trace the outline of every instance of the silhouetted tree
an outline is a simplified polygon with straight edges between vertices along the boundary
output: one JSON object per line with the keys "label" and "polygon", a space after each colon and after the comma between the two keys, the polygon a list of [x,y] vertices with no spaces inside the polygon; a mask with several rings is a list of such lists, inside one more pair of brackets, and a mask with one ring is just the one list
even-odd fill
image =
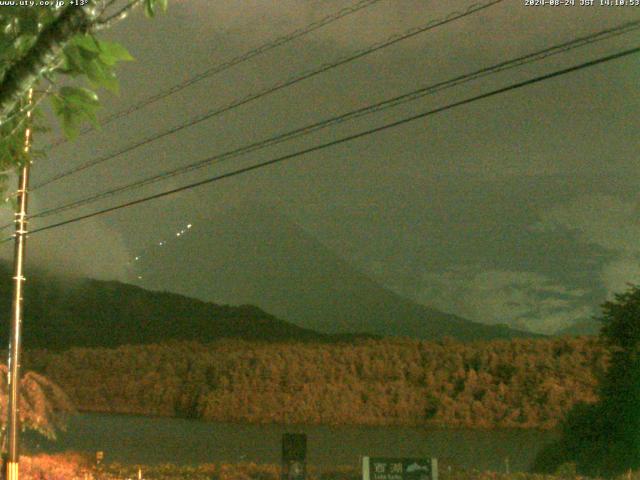
{"label": "silhouetted tree", "polygon": [[[57,431],[65,429],[65,415],[74,411],[73,405],[65,393],[54,383],[40,374],[30,371],[23,375],[21,379],[19,406],[20,421],[23,428],[36,431],[49,438],[54,439]],[[3,432],[8,413],[7,365],[0,365],[0,416]]]}
{"label": "silhouetted tree", "polygon": [[589,405],[577,404],[564,421],[562,439],[542,451],[535,463],[536,470],[549,471],[556,469],[563,463],[575,463],[578,473],[612,476],[640,466],[640,288],[634,285],[627,292],[615,295],[615,299],[602,304],[602,324],[600,338],[610,353],[609,366],[600,382],[598,403]]}

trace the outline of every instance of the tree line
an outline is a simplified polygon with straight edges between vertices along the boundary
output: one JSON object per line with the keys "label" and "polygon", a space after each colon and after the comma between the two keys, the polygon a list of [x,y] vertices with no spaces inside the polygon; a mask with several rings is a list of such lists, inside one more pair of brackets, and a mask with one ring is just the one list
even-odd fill
{"label": "tree line", "polygon": [[25,353],[25,367],[40,372],[62,387],[80,411],[176,416],[218,421],[268,423],[395,425],[423,425],[481,428],[508,427],[553,429],[575,403],[594,403],[597,399],[597,383],[607,366],[606,348],[594,337],[552,339],[519,339],[472,343],[419,341],[406,339],[359,340],[349,343],[265,343],[223,339],[212,343],[182,342],[111,348],[74,348],[61,352],[34,350]]}

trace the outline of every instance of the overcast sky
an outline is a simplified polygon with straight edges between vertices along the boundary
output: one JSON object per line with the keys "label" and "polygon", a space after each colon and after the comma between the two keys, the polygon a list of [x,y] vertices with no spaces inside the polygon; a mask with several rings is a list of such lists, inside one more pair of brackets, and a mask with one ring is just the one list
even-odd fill
{"label": "overcast sky", "polygon": [[[638,54],[425,118],[378,134],[171,197],[30,237],[33,262],[64,271],[143,284],[130,264],[136,255],[191,223],[194,229],[217,219],[220,212],[239,205],[269,205],[360,270],[387,287],[418,302],[482,322],[503,323],[549,333],[595,314],[606,296],[640,280],[638,132],[640,58]],[[529,7],[521,0],[507,0],[496,6],[407,40],[151,144],[33,193],[33,212],[175,167],[315,121],[640,17],[640,7]],[[55,150],[33,169],[35,184],[56,173],[332,60],[470,5],[468,1],[383,0],[368,8],[202,82]],[[169,14],[150,21],[138,13],[107,34],[128,47],[138,60],[120,68],[122,91],[119,98],[104,92],[105,114],[115,112],[235,56],[351,4],[344,0],[238,0],[230,1],[188,0],[171,2]],[[179,185],[388,122],[535,76],[638,45],[640,35],[635,32],[456,88],[286,144],[211,167],[56,217],[32,221],[35,227]],[[38,140],[41,147],[58,135],[56,130]]]}

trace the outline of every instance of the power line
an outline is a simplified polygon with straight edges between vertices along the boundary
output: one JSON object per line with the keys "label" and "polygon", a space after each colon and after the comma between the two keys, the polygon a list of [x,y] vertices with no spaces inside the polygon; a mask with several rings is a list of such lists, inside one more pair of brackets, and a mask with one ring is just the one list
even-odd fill
{"label": "power line", "polygon": [[[200,168],[251,152],[311,133],[334,124],[357,118],[421,98],[427,95],[493,74],[543,59],[586,45],[601,41],[636,30],[640,27],[640,20],[625,23],[619,26],[604,30],[510,60],[438,83],[355,110],[281,134],[271,138],[213,156],[189,165],[160,173],[151,177],[109,190],[31,215],[30,218],[41,218],[62,212],[95,202],[106,197],[152,184],[174,176],[194,171]],[[0,228],[2,230],[12,226],[8,224]]]}
{"label": "power line", "polygon": [[[167,89],[150,96],[123,110],[106,117],[99,122],[101,127],[118,119],[129,115],[143,108],[178,92],[192,85],[278,47],[302,37],[336,21],[348,16],[381,1],[382,0],[361,0],[353,5],[342,9],[321,19],[293,31],[270,42],[264,44],[222,63],[216,65]],[[54,148],[68,141],[63,138],[52,143],[49,147]],[[85,134],[95,129],[90,126],[81,130],[80,134]]]}
{"label": "power line", "polygon": [[617,27],[607,29],[554,46],[506,61],[448,80],[434,84],[324,120],[277,135],[273,137],[225,152],[185,166],[163,172],[153,176],[83,198],[33,214],[29,218],[42,218],[80,207],[114,195],[146,186],[217,163],[303,136],[339,123],[381,111],[475,80],[530,63],[542,60],[554,55],[630,32],[640,28],[640,20],[625,23]]}
{"label": "power line", "polygon": [[503,0],[492,0],[481,4],[475,3],[462,12],[454,12],[440,19],[431,21],[425,25],[412,28],[399,35],[394,35],[381,42],[374,44],[355,53],[331,63],[327,63],[281,82],[273,86],[255,93],[250,94],[223,107],[217,108],[197,116],[186,122],[151,136],[106,155],[89,161],[70,169],[34,186],[31,190],[36,190],[54,182],[134,150],[138,148],[197,124],[266,96],[333,69],[420,34],[468,16],[502,2]]}
{"label": "power line", "polygon": [[[38,233],[108,213],[195,188],[211,183],[252,171],[287,160],[331,147],[393,128],[461,106],[547,80],[590,67],[634,54],[640,52],[640,46],[570,67],[494,90],[437,108],[404,118],[400,120],[308,148],[256,164],[212,177],[180,187],[124,203],[111,207],[35,229],[31,233]],[[2,243],[12,240],[12,236],[0,241]]]}

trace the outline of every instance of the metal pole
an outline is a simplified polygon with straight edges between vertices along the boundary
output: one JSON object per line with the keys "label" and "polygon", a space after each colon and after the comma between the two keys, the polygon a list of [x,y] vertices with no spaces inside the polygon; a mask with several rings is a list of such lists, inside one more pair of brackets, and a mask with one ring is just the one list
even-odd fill
{"label": "metal pole", "polygon": [[23,312],[24,262],[27,233],[27,206],[30,159],[27,157],[31,147],[31,107],[33,91],[29,90],[28,98],[27,127],[25,133],[24,151],[26,155],[26,160],[20,172],[17,194],[18,207],[15,216],[15,225],[14,272],[14,288],[12,306],[12,318],[8,365],[8,387],[9,391],[8,410],[8,445],[7,480],[18,480],[19,476],[19,402],[20,366],[21,327]]}

